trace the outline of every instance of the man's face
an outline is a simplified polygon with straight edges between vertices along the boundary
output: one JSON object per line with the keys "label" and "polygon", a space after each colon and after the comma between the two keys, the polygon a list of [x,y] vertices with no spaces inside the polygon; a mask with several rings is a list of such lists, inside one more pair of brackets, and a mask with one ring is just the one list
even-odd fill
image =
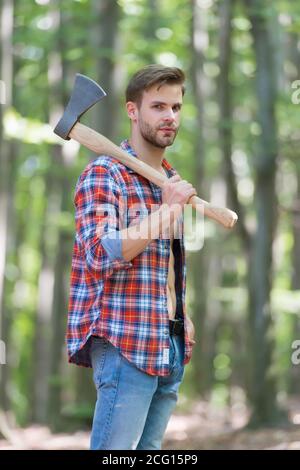
{"label": "man's face", "polygon": [[182,104],[182,94],[181,85],[175,85],[166,84],[162,86],[157,90],[158,85],[156,84],[148,90],[144,91],[140,108],[137,107],[137,122],[138,128],[143,138],[154,146],[160,148],[164,148],[171,145],[175,139],[179,128],[180,120],[180,111]]}

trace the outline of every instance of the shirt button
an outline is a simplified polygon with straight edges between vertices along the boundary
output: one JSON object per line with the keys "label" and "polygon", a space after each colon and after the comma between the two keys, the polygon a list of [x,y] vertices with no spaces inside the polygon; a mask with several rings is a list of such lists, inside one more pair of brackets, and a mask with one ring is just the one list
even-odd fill
{"label": "shirt button", "polygon": [[165,336],[168,336],[169,335],[169,331],[167,330],[165,330],[164,333]]}

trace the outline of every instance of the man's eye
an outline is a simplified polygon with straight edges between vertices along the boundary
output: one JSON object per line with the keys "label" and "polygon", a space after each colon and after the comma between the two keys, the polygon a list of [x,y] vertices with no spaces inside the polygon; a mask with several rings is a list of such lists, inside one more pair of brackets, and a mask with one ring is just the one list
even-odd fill
{"label": "man's eye", "polygon": [[162,109],[162,105],[154,105],[154,108]]}

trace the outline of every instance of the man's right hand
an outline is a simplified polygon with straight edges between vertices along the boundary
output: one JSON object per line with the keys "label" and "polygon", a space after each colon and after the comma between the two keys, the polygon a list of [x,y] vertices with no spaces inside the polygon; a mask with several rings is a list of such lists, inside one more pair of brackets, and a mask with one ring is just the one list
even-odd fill
{"label": "man's right hand", "polygon": [[196,189],[189,183],[185,180],[182,180],[179,175],[174,175],[165,182],[162,188],[162,204],[167,204],[171,206],[175,204],[180,205],[182,209],[190,198],[192,196],[197,194]]}

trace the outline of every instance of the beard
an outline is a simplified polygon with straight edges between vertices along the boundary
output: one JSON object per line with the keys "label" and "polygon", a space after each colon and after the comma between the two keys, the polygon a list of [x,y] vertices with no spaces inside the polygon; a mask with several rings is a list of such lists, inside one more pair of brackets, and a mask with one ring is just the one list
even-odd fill
{"label": "beard", "polygon": [[[178,132],[178,128],[174,129],[174,132],[162,131],[158,130],[161,128],[155,128],[150,126],[147,122],[140,118],[139,122],[140,126],[140,131],[142,136],[147,142],[151,144],[155,147],[164,149],[168,146],[172,145],[175,139]],[[163,126],[167,126],[166,124]]]}

